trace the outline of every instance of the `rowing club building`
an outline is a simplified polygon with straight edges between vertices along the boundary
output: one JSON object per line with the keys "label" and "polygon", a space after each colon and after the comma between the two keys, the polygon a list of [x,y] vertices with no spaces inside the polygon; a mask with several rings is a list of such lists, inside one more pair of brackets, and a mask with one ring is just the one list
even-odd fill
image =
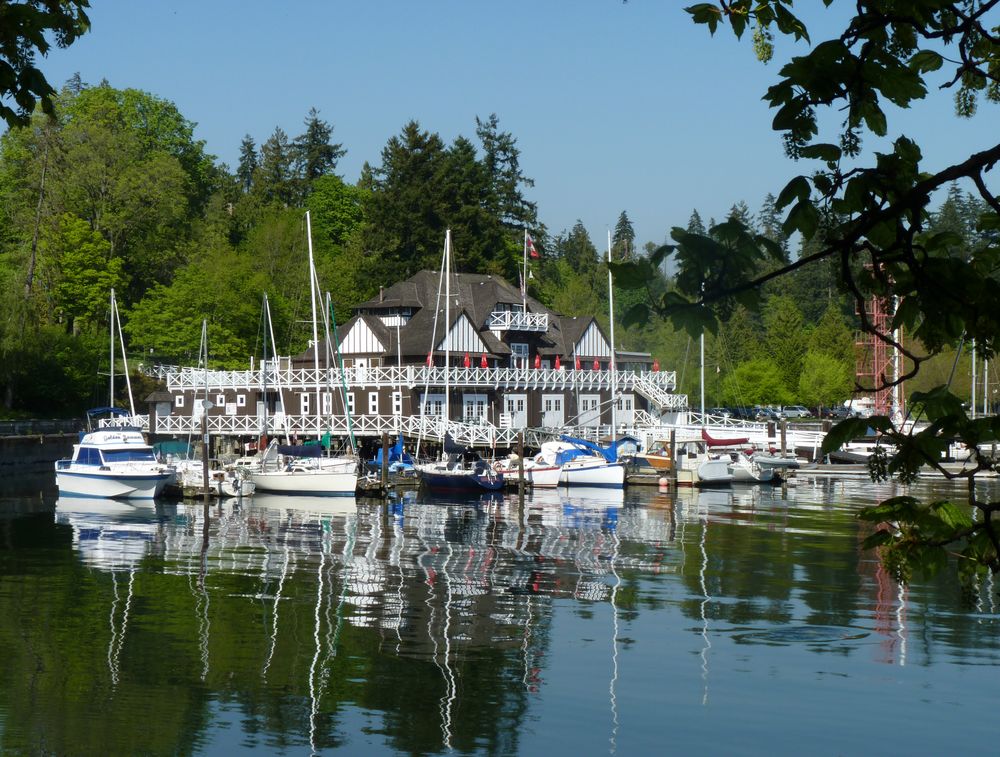
{"label": "rowing club building", "polygon": [[594,316],[560,316],[497,276],[453,273],[444,291],[435,272],[423,271],[380,292],[376,298],[356,306],[352,318],[329,339],[323,339],[303,354],[261,362],[245,371],[207,371],[193,368],[159,369],[168,389],[153,396],[149,429],[159,435],[199,433],[205,420],[210,434],[246,437],[283,434],[303,438],[330,433],[334,436],[379,437],[385,433],[441,440],[446,429],[456,440],[471,446],[510,446],[521,431],[529,444],[566,432],[593,438],[609,434],[613,417],[618,430],[667,423],[687,405],[685,396],[675,394],[676,373],[662,371],[649,354],[617,351],[613,358],[610,341]]}

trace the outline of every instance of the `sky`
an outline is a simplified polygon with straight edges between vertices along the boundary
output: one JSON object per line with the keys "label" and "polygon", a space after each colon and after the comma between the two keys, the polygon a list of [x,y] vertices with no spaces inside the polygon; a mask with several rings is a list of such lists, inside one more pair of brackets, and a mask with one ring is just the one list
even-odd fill
{"label": "sky", "polygon": [[[500,128],[516,137],[523,172],[535,182],[525,193],[552,235],[569,229],[580,219],[600,250],[623,210],[634,224],[637,244],[664,242],[672,226],[685,226],[696,208],[704,220],[722,219],[733,204],[744,200],[755,213],[768,193],[777,194],[792,176],[812,170],[812,165],[787,160],[762,96],[789,55],[806,53],[807,44],[779,41],[774,61],[765,66],[755,59],[748,35],[739,43],[726,28],[714,36],[690,21],[682,0],[493,0],[282,0],[91,0],[92,30],[68,48],[54,50],[38,63],[57,89],[77,71],[85,83],[140,89],[175,103],[209,153],[235,170],[241,141],[248,133],[259,146],[280,126],[291,138],[301,133],[310,107],[334,127],[333,140],[348,149],[337,170],[349,183],[358,180],[363,163],[379,164],[382,147],[412,118],[450,143],[459,134],[475,140],[475,118],[498,114]],[[984,107],[975,119],[960,122],[953,114],[951,95],[934,93],[926,102],[890,120],[890,139],[904,133],[923,144],[926,169],[939,169],[995,142],[996,106]],[[816,42],[832,31],[854,3],[839,0],[831,10],[814,1],[796,5]],[[865,149],[885,149],[885,144],[869,138]]]}

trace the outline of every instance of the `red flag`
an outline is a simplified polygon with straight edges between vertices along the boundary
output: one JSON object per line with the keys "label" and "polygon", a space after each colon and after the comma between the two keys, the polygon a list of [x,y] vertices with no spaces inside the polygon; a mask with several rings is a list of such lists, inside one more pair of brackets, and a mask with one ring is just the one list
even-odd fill
{"label": "red flag", "polygon": [[560,357],[558,354],[555,357],[554,366],[557,370],[561,368],[561,364]]}
{"label": "red flag", "polygon": [[581,369],[581,361],[579,356],[578,355],[575,359],[575,367],[576,371]]}
{"label": "red flag", "polygon": [[427,356],[427,366],[429,367],[433,366],[433,359],[432,352],[429,352]]}
{"label": "red flag", "polygon": [[541,359],[540,354],[536,354],[534,361],[534,368],[538,370],[541,366]]}
{"label": "red flag", "polygon": [[480,366],[482,368],[488,368],[488,363],[487,358],[485,353],[482,353],[481,357]]}
{"label": "red flag", "polygon": [[599,359],[595,359],[593,363],[593,370],[597,371],[598,369],[599,371],[601,367]]}
{"label": "red flag", "polygon": [[471,361],[469,353],[465,353],[465,355],[463,361],[463,367],[466,368],[470,368],[471,366]]}
{"label": "red flag", "polygon": [[657,373],[660,369],[660,365],[658,359],[654,359],[652,366],[652,370]]}
{"label": "red flag", "polygon": [[534,259],[538,259],[540,256],[535,247],[532,238],[526,234],[526,243],[529,256]]}

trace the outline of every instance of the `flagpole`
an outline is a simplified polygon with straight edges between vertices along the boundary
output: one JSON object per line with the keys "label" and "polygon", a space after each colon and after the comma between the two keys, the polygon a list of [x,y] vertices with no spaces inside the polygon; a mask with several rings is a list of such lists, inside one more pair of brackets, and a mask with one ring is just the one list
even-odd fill
{"label": "flagpole", "polygon": [[611,351],[611,359],[610,363],[611,373],[610,379],[611,407],[612,441],[616,440],[616,406],[617,402],[616,393],[616,384],[615,380],[616,372],[615,338],[614,327],[614,314],[613,281],[611,268],[612,250],[611,230],[609,228],[607,233],[608,245],[608,270],[609,304]]}
{"label": "flagpole", "polygon": [[527,263],[528,241],[528,234],[526,226],[524,229],[523,256],[522,288],[521,289],[523,310],[526,312],[526,299],[527,275]]}

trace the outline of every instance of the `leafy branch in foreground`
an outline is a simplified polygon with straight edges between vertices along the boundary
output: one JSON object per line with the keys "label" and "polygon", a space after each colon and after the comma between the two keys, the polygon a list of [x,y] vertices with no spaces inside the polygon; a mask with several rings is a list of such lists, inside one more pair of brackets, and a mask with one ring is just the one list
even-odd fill
{"label": "leafy branch in foreground", "polygon": [[[927,96],[931,84],[954,91],[957,117],[972,117],[981,99],[1000,102],[1000,0],[921,1],[859,0],[840,35],[812,42],[804,23],[791,12],[792,0],[732,0],[691,6],[685,10],[713,33],[727,24],[738,38],[753,27],[755,52],[763,61],[773,56],[775,32],[812,44],[807,54],[790,58],[764,97],[775,111],[772,127],[781,134],[789,159],[817,161],[815,171],[793,177],[777,196],[776,208],[785,214],[781,228],[786,235],[798,234],[811,253],[789,262],[779,260],[772,247],[732,219],[702,235],[674,228],[671,243],[653,252],[647,264],[654,266],[673,255],[678,271],[674,287],[648,306],[694,333],[714,326],[737,306],[756,307],[763,283],[825,260],[837,263],[840,287],[854,299],[862,331],[901,351],[910,367],[892,379],[882,376],[861,391],[882,388],[916,374],[926,359],[973,338],[982,357],[993,357],[1000,328],[1000,201],[989,185],[988,176],[1000,159],[1000,143],[970,153],[968,159],[932,172],[923,169],[920,145],[902,133],[894,137],[890,151],[863,153],[863,138],[889,136],[890,124],[886,104],[902,109]],[[959,551],[964,577],[1000,566],[992,516],[1000,505],[976,499],[975,474],[998,469],[985,447],[998,441],[1000,418],[970,419],[958,399],[943,386],[918,397],[928,418],[925,426],[880,417],[862,422],[879,430],[885,447],[871,462],[875,478],[895,475],[909,482],[924,465],[969,480],[968,509],[940,503],[924,506],[911,499],[892,500],[863,512],[861,518],[893,524],[871,538],[898,576],[906,579],[914,568],[935,571],[948,547]],[[985,208],[977,223],[980,242],[969,250],[953,234],[930,231],[932,194],[955,181],[975,189]],[[824,449],[829,452],[863,430],[858,421],[846,421],[829,434]],[[958,475],[939,462],[955,444],[970,451],[970,464]],[[888,326],[872,321],[865,306],[874,297],[895,305]],[[642,279],[636,263],[616,263],[613,273],[623,286]],[[821,115],[840,117],[835,136],[821,138]],[[894,335],[903,328],[916,348],[905,347]]]}

